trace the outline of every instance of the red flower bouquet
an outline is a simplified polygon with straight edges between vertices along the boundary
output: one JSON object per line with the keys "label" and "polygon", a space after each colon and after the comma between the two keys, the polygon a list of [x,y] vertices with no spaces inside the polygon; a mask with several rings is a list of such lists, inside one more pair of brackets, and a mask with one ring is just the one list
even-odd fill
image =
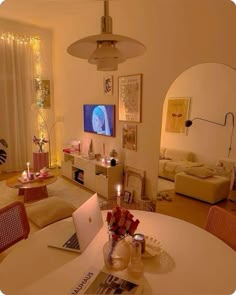
{"label": "red flower bouquet", "polygon": [[129,235],[133,236],[133,235],[137,228],[140,222],[137,218],[134,222],[133,217],[134,217],[127,209],[121,208],[117,206],[112,209],[112,211],[107,213],[107,217],[106,220],[108,224],[108,228],[113,240],[117,241],[123,238],[127,235]]}

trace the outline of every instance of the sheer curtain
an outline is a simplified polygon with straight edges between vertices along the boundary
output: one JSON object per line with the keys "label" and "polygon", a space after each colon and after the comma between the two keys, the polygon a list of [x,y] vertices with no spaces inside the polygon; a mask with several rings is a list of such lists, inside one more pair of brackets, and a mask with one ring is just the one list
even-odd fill
{"label": "sheer curtain", "polygon": [[32,143],[31,124],[32,120],[31,116],[30,107],[34,99],[34,56],[32,47],[30,42],[20,42],[14,38],[10,39],[0,39],[0,138],[5,139],[8,144],[8,148],[4,149],[7,153],[7,160],[4,165],[0,165],[0,169],[6,171],[17,171],[25,169],[26,163],[32,160]]}

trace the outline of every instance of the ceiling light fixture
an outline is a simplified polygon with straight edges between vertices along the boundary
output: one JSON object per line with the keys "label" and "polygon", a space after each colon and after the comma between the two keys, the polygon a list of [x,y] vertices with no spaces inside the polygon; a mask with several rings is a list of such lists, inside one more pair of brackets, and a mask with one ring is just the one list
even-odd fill
{"label": "ceiling light fixture", "polygon": [[124,62],[126,59],[138,56],[143,54],[146,49],[144,45],[138,41],[134,39],[120,35],[116,35],[112,33],[112,19],[109,15],[109,0],[104,0],[104,16],[101,17],[101,34],[89,36],[79,40],[70,45],[67,49],[68,53],[73,56],[84,59],[87,59],[89,63],[97,65],[97,70],[104,71],[112,71],[117,70],[118,64]]}
{"label": "ceiling light fixture", "polygon": [[6,0],[0,0],[0,6],[4,1]]}
{"label": "ceiling light fixture", "polygon": [[236,0],[231,0],[231,3],[232,1],[235,5],[236,4]]}

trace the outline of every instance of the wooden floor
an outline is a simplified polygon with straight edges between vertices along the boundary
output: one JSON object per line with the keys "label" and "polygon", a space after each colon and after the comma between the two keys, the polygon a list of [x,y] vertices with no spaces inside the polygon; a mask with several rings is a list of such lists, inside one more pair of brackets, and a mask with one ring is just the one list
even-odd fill
{"label": "wooden floor", "polygon": [[[172,216],[186,221],[194,224],[200,227],[204,228],[207,216],[209,210],[212,205],[205,202],[188,197],[179,194],[175,194],[174,190],[169,190],[168,194],[172,199],[171,201],[163,200],[157,200],[156,205],[156,212]],[[221,207],[222,207],[236,215],[236,203],[229,200],[224,200],[216,204]]]}
{"label": "wooden floor", "polygon": [[[209,208],[213,205],[208,204],[208,203],[197,200],[187,197],[181,195],[175,194],[174,190],[169,190],[168,193],[172,200],[171,201],[163,200],[156,200],[156,212],[179,218],[203,228],[205,224]],[[217,205],[226,209],[232,212],[236,215],[236,203],[229,200],[225,200],[217,203]],[[0,181],[5,180],[20,173],[0,173]],[[58,175],[62,174],[60,169],[56,169],[52,172]]]}

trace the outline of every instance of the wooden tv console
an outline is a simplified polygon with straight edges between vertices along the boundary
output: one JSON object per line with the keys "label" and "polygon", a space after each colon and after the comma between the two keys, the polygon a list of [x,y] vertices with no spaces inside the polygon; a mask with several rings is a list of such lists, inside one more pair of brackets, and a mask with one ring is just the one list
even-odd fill
{"label": "wooden tv console", "polygon": [[116,166],[112,166],[108,165],[96,160],[92,160],[85,156],[81,155],[78,153],[64,153],[64,161],[62,161],[62,175],[74,181],[95,192],[104,197],[109,198],[116,196],[117,186],[118,184],[122,185],[123,181],[123,164],[117,164]]}

